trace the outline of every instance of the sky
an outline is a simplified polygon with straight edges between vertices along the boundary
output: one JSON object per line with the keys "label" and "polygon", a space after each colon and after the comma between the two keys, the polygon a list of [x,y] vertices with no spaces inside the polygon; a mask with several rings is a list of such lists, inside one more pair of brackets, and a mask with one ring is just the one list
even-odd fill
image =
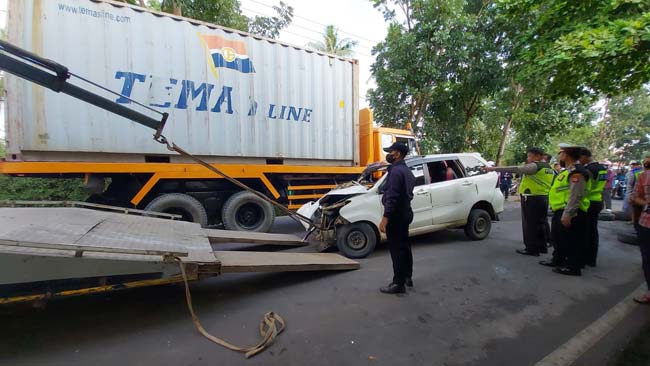
{"label": "sky", "polygon": [[[358,42],[353,58],[359,60],[359,81],[360,109],[368,105],[365,99],[366,91],[375,85],[370,73],[370,67],[374,60],[370,50],[386,36],[388,25],[379,11],[373,7],[370,0],[285,0],[283,1],[294,8],[294,17],[291,25],[280,33],[279,40],[299,46],[304,46],[308,43],[321,41],[325,25],[334,25],[339,31],[339,36],[354,40]],[[277,5],[280,0],[240,0],[243,12],[246,16],[253,17],[257,15],[271,16],[276,14],[271,5]]]}

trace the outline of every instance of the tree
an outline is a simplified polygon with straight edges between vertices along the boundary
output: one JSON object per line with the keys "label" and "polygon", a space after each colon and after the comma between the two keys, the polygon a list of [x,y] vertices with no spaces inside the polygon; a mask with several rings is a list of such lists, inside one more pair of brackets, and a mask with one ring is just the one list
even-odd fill
{"label": "tree", "polygon": [[337,29],[332,25],[326,25],[323,35],[323,41],[317,42],[310,42],[307,46],[320,51],[344,57],[348,57],[352,56],[354,52],[353,49],[357,44],[359,42],[346,38],[342,38],[340,37]]}
{"label": "tree", "polygon": [[249,32],[269,38],[276,39],[279,35],[281,30],[290,25],[293,17],[293,8],[280,0],[279,6],[273,6],[274,11],[277,13],[277,16],[271,17],[256,16],[249,21]]}
{"label": "tree", "polygon": [[524,73],[539,76],[550,81],[545,91],[552,96],[577,96],[587,93],[613,95],[636,89],[650,80],[650,2],[637,0],[585,1],[545,0],[498,0],[496,4],[499,12],[510,22],[520,25],[519,29],[511,27],[509,36],[515,44],[511,60],[516,61]]}
{"label": "tree", "polygon": [[249,19],[242,14],[240,0],[162,0],[161,5],[162,11],[174,14],[180,12],[182,16],[212,23],[227,27],[244,31],[248,31],[248,27]]}
{"label": "tree", "polygon": [[600,122],[598,138],[594,140],[600,142],[599,146],[603,149],[610,159],[626,161],[633,159],[641,159],[646,154],[650,153],[650,91],[646,88],[641,88],[630,93],[611,98],[607,104],[607,109],[604,119]]}
{"label": "tree", "polygon": [[[416,132],[422,139],[422,146],[426,152],[441,152],[487,149],[495,140],[484,140],[485,132],[496,127],[478,119],[483,98],[492,94],[503,82],[503,68],[499,58],[501,43],[493,26],[492,15],[486,4],[478,0],[456,0],[452,1],[432,0],[376,0],[375,5],[391,23],[385,40],[377,45],[373,50],[376,60],[371,69],[378,86],[367,94],[375,113],[376,120],[386,126],[403,127],[407,122],[416,127]],[[397,21],[397,10],[404,12],[402,22]]]}
{"label": "tree", "polygon": [[[285,28],[292,22],[293,16],[293,8],[280,0],[279,6],[272,6],[277,15],[271,17],[257,16],[251,19],[242,14],[241,9],[241,4],[239,0],[163,0],[159,3],[159,7],[162,11],[220,25],[226,27],[252,33],[269,38],[277,38],[281,30]],[[156,9],[155,0],[149,0],[149,6]]]}

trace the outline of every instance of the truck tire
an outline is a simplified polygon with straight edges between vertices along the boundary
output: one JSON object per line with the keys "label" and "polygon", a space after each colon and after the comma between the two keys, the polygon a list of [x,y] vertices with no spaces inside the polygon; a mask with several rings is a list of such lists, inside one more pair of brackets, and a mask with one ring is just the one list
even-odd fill
{"label": "truck tire", "polygon": [[274,208],[270,203],[263,200],[251,192],[246,191],[242,191],[232,195],[225,203],[222,209],[222,220],[226,230],[264,232],[268,232],[271,228],[274,222],[275,214]]}
{"label": "truck tire", "polygon": [[347,258],[363,258],[365,257],[374,251],[377,241],[377,236],[374,230],[370,224],[362,222],[340,226],[337,230],[337,246],[340,252],[342,252]]}
{"label": "truck tire", "polygon": [[167,194],[164,194],[151,201],[145,208],[146,211],[162,212],[164,213],[177,214],[183,216],[182,220],[192,222],[198,223],[203,227],[207,226],[208,222],[208,217],[205,209],[199,201],[190,195],[179,193],[171,193]]}
{"label": "truck tire", "polygon": [[472,209],[469,214],[468,221],[464,229],[466,234],[470,239],[475,240],[482,240],[486,238],[489,234],[491,229],[491,218],[488,212],[484,210],[480,209]]}

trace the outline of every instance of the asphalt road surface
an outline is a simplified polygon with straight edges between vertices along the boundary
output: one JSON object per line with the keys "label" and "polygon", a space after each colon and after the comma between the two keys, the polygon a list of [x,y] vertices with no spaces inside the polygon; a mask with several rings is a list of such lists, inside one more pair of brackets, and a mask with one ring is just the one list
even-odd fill
{"label": "asphalt road surface", "polygon": [[[377,290],[391,279],[390,258],[385,245],[381,245],[373,255],[361,261],[361,269],[347,272],[226,275],[192,284],[196,312],[209,331],[236,344],[249,345],[257,342],[259,321],[268,310],[281,314],[287,322],[287,329],[268,350],[250,360],[210,342],[197,333],[187,311],[182,287],[174,285],[51,301],[43,309],[26,306],[0,308],[0,365],[279,365],[517,365],[533,365],[594,321],[642,283],[639,248],[616,241],[616,230],[630,227],[622,222],[601,222],[601,249],[598,267],[585,270],[582,277],[563,277],[536,263],[540,258],[517,255],[515,249],[523,248],[518,203],[509,203],[488,239],[478,242],[468,241],[461,230],[450,230],[415,238],[413,243],[415,288],[400,296],[382,294]],[[276,232],[300,232],[300,226],[286,218],[281,218],[275,228]]]}

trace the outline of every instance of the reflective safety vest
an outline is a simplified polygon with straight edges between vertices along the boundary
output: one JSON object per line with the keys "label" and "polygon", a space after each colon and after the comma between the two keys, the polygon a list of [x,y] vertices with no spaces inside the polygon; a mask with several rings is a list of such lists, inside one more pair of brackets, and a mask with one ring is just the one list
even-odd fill
{"label": "reflective safety vest", "polygon": [[587,196],[590,201],[602,202],[602,193],[606,184],[608,172],[606,167],[598,163],[594,162],[585,166],[591,173],[591,179],[587,185]]}
{"label": "reflective safety vest", "polygon": [[534,162],[537,166],[537,173],[533,175],[524,174],[519,187],[519,194],[536,195],[548,195],[550,189],[555,175],[555,172],[547,162]]}
{"label": "reflective safety vest", "polygon": [[[571,175],[576,174],[583,174],[579,169],[572,169],[570,173],[568,169],[559,173],[559,174],[555,179],[549,193],[549,203],[553,212],[566,208],[570,195],[570,188],[571,184],[570,179]],[[579,210],[587,212],[590,202],[586,193],[580,202]]]}

